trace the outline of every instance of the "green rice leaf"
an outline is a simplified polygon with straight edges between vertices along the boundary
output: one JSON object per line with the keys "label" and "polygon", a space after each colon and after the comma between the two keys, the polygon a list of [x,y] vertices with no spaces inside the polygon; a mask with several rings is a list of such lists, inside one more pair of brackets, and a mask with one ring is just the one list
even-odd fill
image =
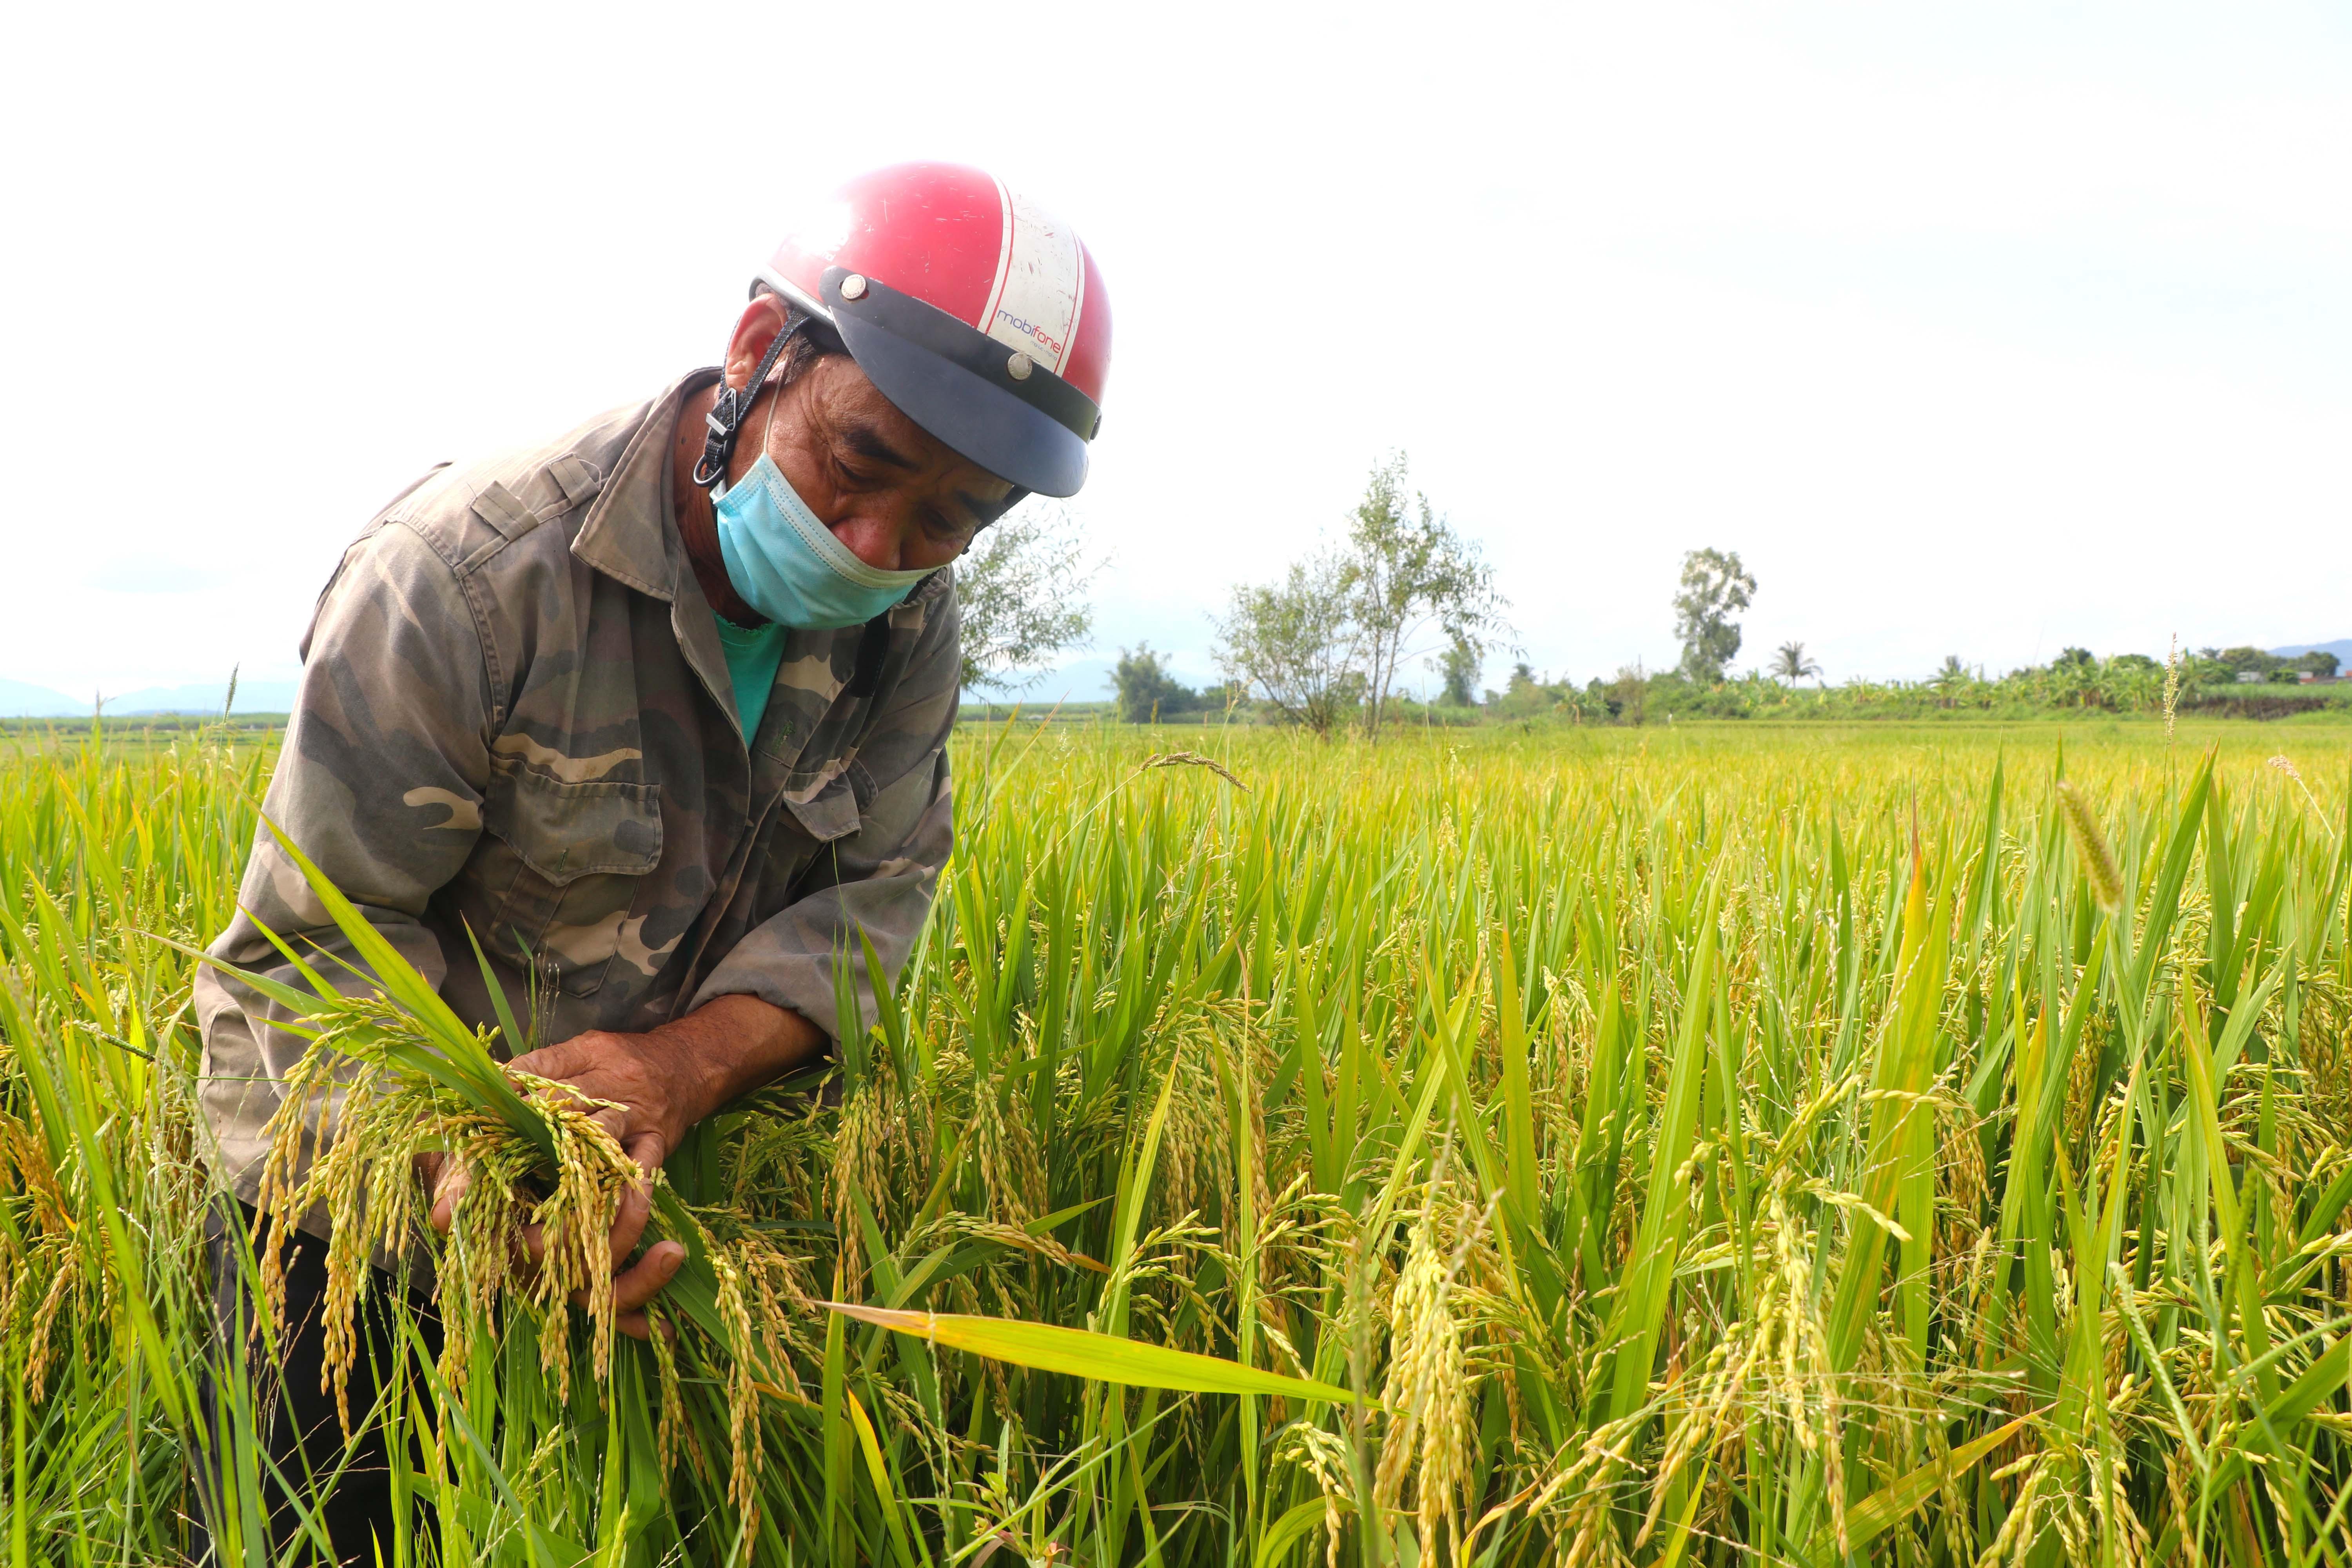
{"label": "green rice leaf", "polygon": [[1234,1362],[1073,1328],[970,1315],[900,1310],[829,1301],[822,1303],[835,1313],[923,1339],[930,1343],[1021,1366],[1129,1386],[1195,1393],[1276,1395],[1323,1403],[1352,1403],[1355,1397],[1345,1388],[1241,1365]]}

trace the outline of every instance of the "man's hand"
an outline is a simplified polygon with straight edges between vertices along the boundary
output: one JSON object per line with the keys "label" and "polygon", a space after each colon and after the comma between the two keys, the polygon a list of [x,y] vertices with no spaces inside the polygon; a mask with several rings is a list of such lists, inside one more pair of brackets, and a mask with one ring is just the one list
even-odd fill
{"label": "man's hand", "polygon": [[[823,1056],[828,1038],[801,1016],[740,994],[716,998],[689,1015],[642,1035],[592,1031],[512,1059],[510,1068],[563,1085],[584,1099],[613,1102],[591,1113],[646,1174],[625,1194],[616,1213],[611,1238],[616,1327],[641,1340],[650,1331],[645,1305],[673,1279],[686,1254],[675,1240],[657,1241],[635,1265],[623,1268],[651,1215],[651,1177],[692,1126],[735,1099]],[[433,1169],[423,1173],[433,1194],[432,1224],[445,1235],[467,1179],[433,1158]],[[535,1261],[542,1249],[536,1227],[528,1227],[525,1239]]]}
{"label": "man's hand", "polygon": [[614,1102],[594,1110],[590,1116],[650,1173],[683,1141],[687,1130],[714,1109],[703,1083],[704,1064],[657,1032],[639,1035],[591,1031],[512,1059],[509,1069],[562,1083],[583,1099]]}
{"label": "man's hand", "polygon": [[[648,1163],[651,1138],[643,1137],[623,1147],[647,1174],[624,1193],[610,1237],[615,1328],[637,1339],[647,1339],[652,1326],[644,1308],[675,1276],[686,1255],[684,1246],[674,1240],[656,1241],[633,1267],[622,1268],[639,1239],[651,1214],[651,1175],[659,1162]],[[436,1231],[446,1236],[457,1204],[471,1183],[467,1171],[435,1152],[417,1156],[418,1173],[432,1197],[428,1219]],[[541,1226],[526,1225],[522,1232],[523,1249],[534,1267],[543,1258],[544,1242]],[[575,1305],[588,1306],[585,1291],[573,1291],[570,1299]]]}

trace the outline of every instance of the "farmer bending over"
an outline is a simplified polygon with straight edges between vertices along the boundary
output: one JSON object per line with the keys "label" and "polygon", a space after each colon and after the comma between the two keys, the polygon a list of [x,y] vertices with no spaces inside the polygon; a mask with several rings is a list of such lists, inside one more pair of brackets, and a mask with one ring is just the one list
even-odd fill
{"label": "farmer bending over", "polygon": [[[952,837],[947,742],[957,714],[960,658],[950,563],[1025,493],[1070,496],[1083,482],[1110,348],[1108,304],[1089,255],[1070,229],[980,171],[909,163],[857,178],[759,273],[719,369],[692,372],[647,402],[601,416],[540,448],[427,474],[367,524],[324,590],[302,647],[307,668],[264,810],[470,1024],[497,1021],[468,932],[519,1016],[537,994],[540,1047],[513,1065],[621,1107],[600,1117],[647,1173],[729,1101],[827,1055],[836,1017],[835,956],[846,952],[870,1022],[862,941],[895,975],[924,920]],[[276,1004],[207,969],[194,992],[205,1046],[202,1104],[236,1197],[257,1201],[266,1123],[305,1044]],[[256,838],[236,919],[210,948],[218,959],[300,985],[256,921],[350,986],[348,944],[266,831]],[[343,1448],[331,1399],[318,1394],[324,1246],[306,1240],[289,1258],[288,1377],[268,1399],[268,1446],[289,1476],[332,1471]],[[636,1334],[684,1252],[664,1240],[630,1263],[648,1211],[643,1193],[624,1206],[612,1238],[621,1325]],[[325,1511],[340,1558],[362,1558],[391,1512],[381,1447],[344,1475]],[[216,1300],[237,1300],[236,1249],[224,1234],[213,1250]],[[364,1352],[351,1390],[355,1419],[370,1394]]]}

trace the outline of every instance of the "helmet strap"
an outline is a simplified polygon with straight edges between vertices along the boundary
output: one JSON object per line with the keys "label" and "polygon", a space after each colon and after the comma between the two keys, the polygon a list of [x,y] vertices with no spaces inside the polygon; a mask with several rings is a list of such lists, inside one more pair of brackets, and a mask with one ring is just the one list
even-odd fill
{"label": "helmet strap", "polygon": [[740,390],[726,384],[723,379],[706,420],[707,432],[704,448],[691,475],[694,484],[711,489],[723,480],[743,421],[789,342],[810,321],[809,314],[796,306],[786,305],[783,324],[768,347],[755,372]]}

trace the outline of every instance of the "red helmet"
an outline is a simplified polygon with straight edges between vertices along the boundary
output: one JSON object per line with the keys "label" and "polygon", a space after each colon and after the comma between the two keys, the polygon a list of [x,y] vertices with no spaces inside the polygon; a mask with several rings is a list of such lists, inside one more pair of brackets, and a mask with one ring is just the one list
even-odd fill
{"label": "red helmet", "polygon": [[1111,324],[1108,297],[1092,258],[1073,230],[983,171],[948,163],[911,163],[879,169],[849,181],[815,218],[785,238],[755,280],[835,329],[857,363],[890,402],[950,448],[1017,487],[1056,498],[1076,494],[1085,480],[1109,356]]}

